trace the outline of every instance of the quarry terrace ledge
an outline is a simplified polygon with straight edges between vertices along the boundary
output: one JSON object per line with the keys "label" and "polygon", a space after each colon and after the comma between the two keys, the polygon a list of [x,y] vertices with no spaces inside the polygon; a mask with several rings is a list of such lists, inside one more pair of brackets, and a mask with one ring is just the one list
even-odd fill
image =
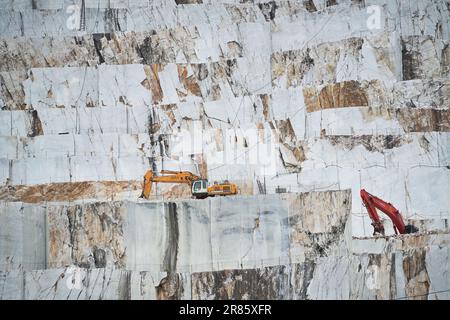
{"label": "quarry terrace ledge", "polygon": [[345,256],[351,254],[377,254],[425,247],[429,245],[445,245],[449,238],[448,220],[422,220],[412,221],[421,231],[417,234],[388,237],[352,238],[351,221],[351,190],[335,191],[223,197],[200,200],[154,201],[126,201],[52,202],[29,204],[18,202],[0,202],[0,221],[0,270],[32,270],[76,266],[84,268],[122,268],[127,270],[169,272],[194,272],[263,267],[285,264],[300,263],[326,256]]}

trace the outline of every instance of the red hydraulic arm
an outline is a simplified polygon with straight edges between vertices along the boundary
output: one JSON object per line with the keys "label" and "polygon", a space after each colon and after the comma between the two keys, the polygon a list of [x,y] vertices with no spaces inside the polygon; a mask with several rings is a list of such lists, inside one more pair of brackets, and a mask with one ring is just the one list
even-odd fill
{"label": "red hydraulic arm", "polygon": [[376,209],[378,209],[385,213],[392,221],[394,225],[395,234],[403,234],[407,233],[416,232],[411,230],[412,226],[405,226],[403,219],[401,215],[397,209],[392,205],[373,195],[361,188],[360,193],[361,197],[364,204],[372,221],[372,224],[374,228],[374,235],[377,233],[384,235],[385,233],[384,227],[378,214]]}

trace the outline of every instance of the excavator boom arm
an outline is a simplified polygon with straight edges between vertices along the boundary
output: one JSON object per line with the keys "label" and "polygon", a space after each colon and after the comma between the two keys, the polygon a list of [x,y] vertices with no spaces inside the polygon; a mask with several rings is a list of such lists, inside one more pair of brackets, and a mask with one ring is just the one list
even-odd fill
{"label": "excavator boom arm", "polygon": [[376,210],[377,209],[381,210],[384,213],[391,219],[395,227],[395,231],[401,234],[406,233],[405,225],[402,217],[398,210],[392,205],[373,195],[372,195],[363,189],[360,192],[362,200],[367,209],[369,215],[372,220],[375,231],[384,234],[384,228],[381,222],[381,220]]}

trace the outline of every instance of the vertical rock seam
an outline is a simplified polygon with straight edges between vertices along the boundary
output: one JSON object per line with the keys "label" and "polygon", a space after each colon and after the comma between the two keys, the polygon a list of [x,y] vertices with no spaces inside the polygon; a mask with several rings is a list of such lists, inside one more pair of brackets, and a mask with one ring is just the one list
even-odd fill
{"label": "vertical rock seam", "polygon": [[166,227],[168,231],[168,239],[163,262],[163,270],[170,273],[176,271],[177,260],[178,248],[179,230],[177,212],[177,208],[176,203],[170,202],[166,204],[168,211],[166,215]]}
{"label": "vertical rock seam", "polygon": [[119,300],[131,300],[131,276],[132,272],[128,270],[126,271],[122,271],[120,276],[119,283]]}

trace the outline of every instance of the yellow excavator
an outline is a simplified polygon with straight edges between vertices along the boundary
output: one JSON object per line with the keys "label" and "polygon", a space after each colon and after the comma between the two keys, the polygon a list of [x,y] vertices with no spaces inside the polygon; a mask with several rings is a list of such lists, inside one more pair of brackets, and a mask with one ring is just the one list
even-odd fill
{"label": "yellow excavator", "polygon": [[143,190],[140,197],[141,198],[149,199],[152,188],[152,183],[182,183],[189,184],[193,198],[202,199],[207,197],[222,196],[234,195],[238,193],[238,189],[236,185],[227,181],[220,183],[215,182],[213,185],[209,185],[208,180],[200,177],[188,171],[178,171],[162,170],[159,175],[154,175],[153,170],[148,170],[144,176],[144,183]]}

